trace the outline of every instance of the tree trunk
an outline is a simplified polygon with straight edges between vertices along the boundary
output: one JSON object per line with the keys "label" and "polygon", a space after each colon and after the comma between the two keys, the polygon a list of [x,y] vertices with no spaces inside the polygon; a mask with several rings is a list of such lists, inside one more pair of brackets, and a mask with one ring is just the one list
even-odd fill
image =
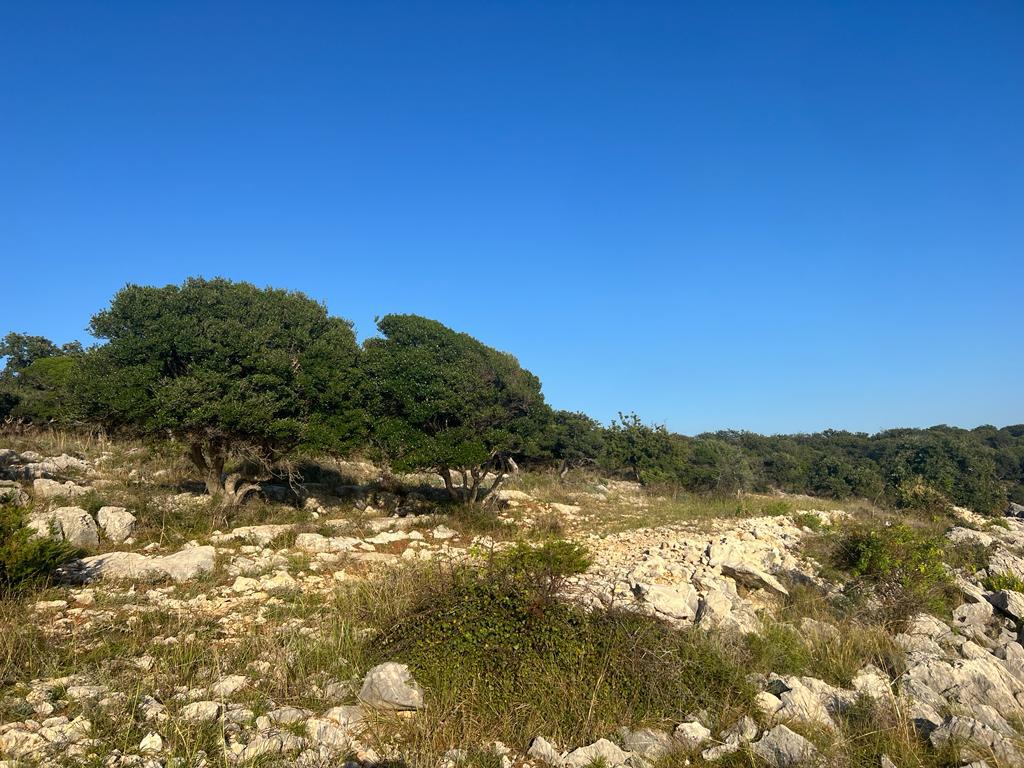
{"label": "tree trunk", "polygon": [[223,488],[225,504],[232,507],[240,505],[244,500],[248,494],[258,491],[260,487],[258,483],[246,478],[242,473],[236,472],[230,474],[225,478]]}
{"label": "tree trunk", "polygon": [[459,494],[456,489],[453,482],[450,468],[446,467],[441,467],[439,473],[443,478],[446,490],[449,496],[452,501],[459,501]]}
{"label": "tree trunk", "polygon": [[192,443],[190,447],[190,458],[193,463],[202,474],[207,493],[213,497],[224,491],[223,479],[223,473],[225,461],[223,454],[209,446],[205,446],[200,443]]}

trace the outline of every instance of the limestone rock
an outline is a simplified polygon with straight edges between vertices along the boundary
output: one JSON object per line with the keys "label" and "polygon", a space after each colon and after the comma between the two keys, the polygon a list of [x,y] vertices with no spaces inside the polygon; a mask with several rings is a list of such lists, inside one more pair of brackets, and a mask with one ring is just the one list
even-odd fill
{"label": "limestone rock", "polygon": [[156,753],[162,751],[163,747],[163,739],[158,733],[151,731],[141,740],[139,748],[141,753]]}
{"label": "limestone rock", "polygon": [[115,543],[122,543],[134,533],[137,521],[135,516],[123,507],[109,506],[104,506],[97,512],[97,520],[106,538]]}
{"label": "limestone rock", "polygon": [[941,747],[950,742],[957,745],[961,759],[970,760],[983,760],[990,757],[995,757],[999,764],[1016,768],[1024,765],[1024,758],[1009,739],[982,723],[971,718],[954,716],[949,718],[929,735],[929,739],[934,747]]}
{"label": "limestone rock", "polygon": [[532,741],[527,752],[528,756],[551,765],[556,765],[560,763],[561,759],[561,755],[555,747],[542,736],[537,736]]}
{"label": "limestone rock", "polygon": [[758,741],[752,744],[752,751],[773,768],[787,768],[805,763],[814,758],[817,752],[813,744],[784,725],[777,725],[769,731]]}
{"label": "limestone rock", "polygon": [[215,696],[222,699],[227,698],[238,692],[248,684],[248,677],[238,674],[233,674],[221,678],[217,683],[210,687],[210,693]]}
{"label": "limestone rock", "polygon": [[635,731],[627,729],[622,729],[622,742],[626,751],[636,754],[648,760],[655,761],[672,749],[673,745],[672,737],[667,732],[648,728]]}
{"label": "limestone rock", "polygon": [[614,743],[606,739],[600,739],[592,744],[574,750],[563,758],[561,765],[567,768],[584,768],[591,765],[597,761],[601,761],[608,766],[619,766],[626,762],[628,755]]}
{"label": "limestone rock", "polygon": [[376,709],[401,711],[422,709],[424,705],[424,694],[419,685],[413,680],[407,665],[391,662],[386,662],[371,669],[364,679],[362,687],[358,695],[359,700],[365,704]]}
{"label": "limestone rock", "polygon": [[1024,618],[1024,594],[1010,590],[1001,590],[992,594],[988,597],[989,601],[998,609],[1015,620],[1020,621]]}
{"label": "limestone rock", "polygon": [[184,720],[194,723],[207,723],[216,721],[220,716],[223,710],[223,706],[218,702],[205,700],[192,703],[183,707],[180,714]]}
{"label": "limestone rock", "polygon": [[750,589],[767,589],[784,596],[789,594],[787,589],[772,575],[747,563],[733,561],[721,563],[722,574],[732,578],[738,583]]}
{"label": "limestone rock", "polygon": [[72,499],[89,494],[93,489],[89,487],[81,486],[69,481],[62,483],[58,481],[44,478],[36,478],[33,482],[33,494],[38,498],[42,499],[63,498]]}
{"label": "limestone rock", "polygon": [[60,507],[50,512],[31,515],[27,525],[41,536],[55,535],[71,544],[81,547],[96,547],[99,542],[98,529],[96,523],[86,510],[79,507]]}
{"label": "limestone rock", "polygon": [[148,556],[132,552],[112,552],[85,558],[66,567],[66,574],[84,581],[108,578],[115,579],[139,579],[170,578],[176,581],[185,581],[213,571],[216,551],[212,546],[189,547],[175,554],[163,556]]}
{"label": "limestone rock", "polygon": [[673,586],[656,584],[652,585],[638,585],[638,590],[642,597],[643,601],[658,613],[675,620],[687,622],[691,622],[696,618],[700,602],[699,594],[690,583]]}
{"label": "limestone rock", "polygon": [[681,723],[677,726],[673,734],[674,739],[682,745],[687,751],[695,751],[711,737],[711,731],[699,722],[695,721]]}

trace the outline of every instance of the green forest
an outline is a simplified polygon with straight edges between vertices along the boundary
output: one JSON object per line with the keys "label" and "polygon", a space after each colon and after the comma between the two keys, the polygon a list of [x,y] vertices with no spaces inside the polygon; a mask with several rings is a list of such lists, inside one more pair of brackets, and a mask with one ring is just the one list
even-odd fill
{"label": "green forest", "polygon": [[855,496],[896,508],[928,508],[956,503],[986,514],[1003,514],[1011,503],[1024,504],[1024,424],[1003,427],[892,429],[871,435],[841,431],[771,436],[730,430],[687,437],[647,422],[627,408],[606,427],[583,413],[552,409],[544,400],[540,380],[509,355],[426,317],[390,314],[377,320],[378,334],[359,345],[351,323],[328,313],[326,307],[300,293],[220,279],[191,278],[179,286],[125,286],[90,320],[89,331],[101,342],[87,349],[77,342],[59,346],[44,337],[10,332],[0,344],[6,364],[0,375],[0,420],[10,428],[51,426],[65,429],[94,430],[180,444],[204,479],[208,491],[238,504],[287,458],[322,455],[366,457],[396,471],[437,472],[453,500],[481,504],[519,467],[546,469],[563,476],[585,468],[659,489],[715,494],[775,490],[841,499]]}

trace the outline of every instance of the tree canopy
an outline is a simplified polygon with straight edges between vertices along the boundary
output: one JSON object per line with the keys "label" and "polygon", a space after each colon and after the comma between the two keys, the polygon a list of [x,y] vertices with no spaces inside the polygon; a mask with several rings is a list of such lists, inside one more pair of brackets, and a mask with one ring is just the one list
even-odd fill
{"label": "tree canopy", "polygon": [[[542,396],[539,378],[522,368],[514,356],[489,347],[465,333],[459,333],[433,320],[413,315],[387,315],[377,322],[382,337],[367,340],[363,350],[369,397],[367,406],[377,447],[397,470],[425,469],[440,473],[452,498],[474,502],[497,489],[516,457],[536,453],[551,413]],[[484,488],[486,472],[494,472],[493,485]],[[462,482],[455,484],[452,473],[457,472]]]}
{"label": "tree canopy", "polygon": [[87,413],[102,425],[142,436],[172,436],[188,445],[190,456],[204,476],[208,490],[236,500],[253,488],[242,471],[223,476],[229,458],[243,458],[248,466],[263,466],[300,445],[322,450],[341,449],[358,439],[360,430],[358,348],[350,322],[329,316],[324,306],[299,293],[226,280],[191,278],[180,286],[152,287],[128,285],[115,295],[109,308],[93,316],[90,328],[95,336],[108,341],[87,354],[81,385]]}

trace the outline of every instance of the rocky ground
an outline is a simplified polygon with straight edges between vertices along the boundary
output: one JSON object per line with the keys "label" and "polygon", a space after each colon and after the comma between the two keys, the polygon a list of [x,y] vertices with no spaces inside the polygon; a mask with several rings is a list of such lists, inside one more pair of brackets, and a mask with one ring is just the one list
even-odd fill
{"label": "rocky ground", "polygon": [[[325,766],[411,761],[402,726],[434,704],[401,659],[365,668],[358,657],[359,624],[344,615],[344,591],[353,584],[375,584],[382,572],[428,563],[471,562],[507,545],[509,529],[524,534],[553,525],[588,548],[593,565],[567,585],[566,598],[592,608],[616,607],[650,614],[671,624],[732,637],[761,633],[776,622],[789,622],[805,641],[840,656],[849,644],[850,625],[824,617],[788,615],[785,608],[793,590],[813,588],[826,595],[838,590],[801,545],[815,531],[853,513],[804,501],[788,514],[711,517],[623,529],[622,520],[647,520],[633,512],[646,504],[635,487],[605,483],[556,500],[516,488],[504,492],[500,530],[481,535],[441,515],[405,514],[400,501],[365,484],[307,487],[282,521],[200,530],[191,538],[166,534],[152,519],[210,515],[206,498],[165,483],[138,510],[123,504],[125,487],[156,482],[124,457],[96,450],[89,458],[0,448],[0,500],[32,506],[32,527],[94,552],[64,569],[65,583],[9,608],[7,651],[18,667],[5,670],[0,711],[0,765],[204,766],[265,765]],[[867,703],[894,713],[925,747],[950,756],[950,765],[1024,766],[1021,737],[1024,706],[1024,648],[1019,641],[1024,595],[992,581],[995,575],[1024,581],[1024,523],[1009,517],[996,526],[964,510],[946,534],[950,541],[986,549],[987,569],[955,574],[962,601],[948,617],[919,612],[887,638],[898,658],[887,670],[869,662],[848,670],[844,686],[810,675],[751,672],[757,691],[755,709],[723,724],[697,712],[668,726],[614,730],[590,744],[553,744],[543,732],[526,745],[450,744],[435,762],[451,767],[484,750],[494,765],[632,766],[673,763],[787,766],[828,762],[828,743],[844,734],[850,713]],[[877,757],[881,766],[901,764],[896,754]]]}

